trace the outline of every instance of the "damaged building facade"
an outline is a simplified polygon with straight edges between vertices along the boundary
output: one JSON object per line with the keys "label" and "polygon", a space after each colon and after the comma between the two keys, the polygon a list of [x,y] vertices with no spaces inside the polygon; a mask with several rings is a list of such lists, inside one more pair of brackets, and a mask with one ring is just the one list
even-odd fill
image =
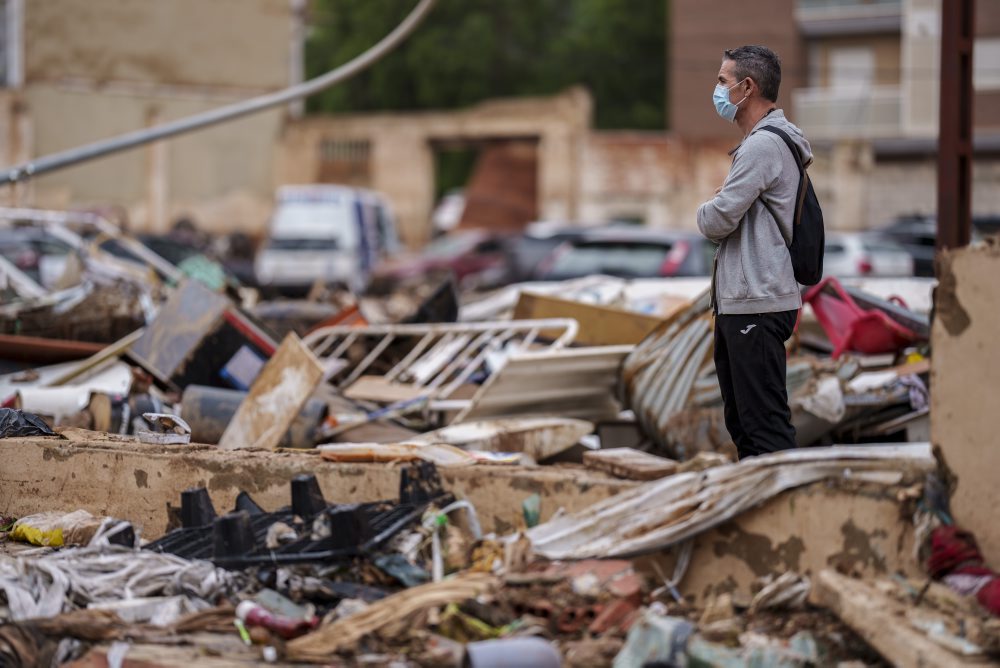
{"label": "damaged building facade", "polygon": [[[52,2],[5,0],[1,4],[4,78],[0,93],[0,156],[6,166],[176,119],[283,88],[301,80],[303,33],[299,10],[305,3],[282,0],[177,1],[165,4],[131,0],[56,0]],[[30,180],[4,192],[5,203],[47,207],[112,207],[138,231],[165,232],[176,218],[187,214],[211,231],[225,232],[263,226],[272,205],[274,153],[288,109],[270,111],[182,138]]]}
{"label": "damaged building facade", "polygon": [[[694,229],[693,210],[726,177],[729,150],[737,139],[730,128],[707,112],[708,92],[720,54],[747,33],[762,35],[784,57],[784,82],[779,103],[813,142],[816,156],[811,172],[832,229],[856,230],[880,226],[903,214],[932,215],[937,102],[938,50],[941,4],[932,0],[821,4],[800,0],[773,0],[762,13],[732,1],[722,11],[734,18],[722,27],[700,2],[681,0],[670,5],[666,132],[597,131],[592,128],[592,101],[583,90],[572,89],[549,97],[491,101],[466,110],[417,113],[299,117],[295,108],[271,111],[184,138],[26,182],[11,197],[33,206],[119,205],[138,231],[163,231],[179,215],[191,215],[209,231],[263,234],[276,186],[292,183],[348,183],[385,192],[398,214],[404,240],[415,247],[428,239],[435,200],[434,162],[437,151],[475,148],[482,157],[467,186],[470,204],[464,224],[503,229],[539,220],[595,224],[622,221],[669,229]],[[162,16],[147,3],[55,2],[41,4],[9,0],[5,4],[5,68],[0,143],[8,164],[177,118],[287,86],[301,79],[304,20],[301,1],[263,0],[240,6],[234,38],[255,46],[250,50],[208,38],[232,27],[229,5],[190,2]],[[1000,10],[982,1],[977,8],[975,96],[976,146],[973,213],[986,217],[1000,215],[1000,200],[991,185],[1000,173],[1000,121],[993,101],[1000,95],[991,57],[1000,38]],[[66,16],[101,16],[100,28],[87,32],[70,30]],[[153,27],[178,18],[195,17],[193,29],[163,31]],[[253,53],[253,68],[235,53]],[[780,32],[769,17],[781,17]]]}

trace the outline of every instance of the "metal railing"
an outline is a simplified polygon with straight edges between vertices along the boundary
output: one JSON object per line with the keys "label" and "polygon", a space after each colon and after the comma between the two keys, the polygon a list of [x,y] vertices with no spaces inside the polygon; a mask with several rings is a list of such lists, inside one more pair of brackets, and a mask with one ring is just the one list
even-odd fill
{"label": "metal railing", "polygon": [[902,94],[899,86],[873,86],[859,89],[851,88],[807,88],[794,90],[791,95],[795,121],[812,139],[877,138],[900,136],[902,129]]}
{"label": "metal railing", "polygon": [[[321,328],[307,335],[303,340],[319,359],[332,362],[343,361],[329,379],[337,387],[346,388],[373,370],[388,383],[413,388],[421,395],[430,399],[447,398],[478,373],[489,373],[490,361],[499,356],[535,349],[561,349],[573,342],[579,327],[576,319],[559,319],[520,320],[502,322],[353,326],[334,326]],[[356,363],[347,359],[359,345],[363,351],[354,355]]]}

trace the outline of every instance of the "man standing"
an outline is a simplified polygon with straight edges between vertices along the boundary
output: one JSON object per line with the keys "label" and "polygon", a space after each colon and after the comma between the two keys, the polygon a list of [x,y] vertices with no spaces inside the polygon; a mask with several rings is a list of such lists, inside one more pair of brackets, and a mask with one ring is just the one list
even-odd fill
{"label": "man standing", "polygon": [[811,149],[799,129],[790,123],[776,106],[781,74],[778,56],[763,46],[745,46],[725,52],[714,94],[715,108],[721,117],[736,124],[743,133],[743,142],[732,152],[733,162],[724,185],[696,213],[700,233],[719,244],[713,271],[712,296],[716,316],[714,357],[723,398],[726,424],[742,458],[795,447],[795,433],[787,400],[785,342],[792,334],[801,303],[800,288],[795,279],[789,253],[799,184],[799,169],[794,157],[780,136],[759,129],[769,125],[784,131],[796,146],[804,166],[812,161]]}

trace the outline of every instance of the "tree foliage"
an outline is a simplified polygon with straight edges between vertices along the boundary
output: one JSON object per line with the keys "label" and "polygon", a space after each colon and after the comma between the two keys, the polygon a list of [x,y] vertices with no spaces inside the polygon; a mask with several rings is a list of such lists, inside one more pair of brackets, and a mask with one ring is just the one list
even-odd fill
{"label": "tree foliage", "polygon": [[[662,129],[665,123],[666,29],[666,0],[440,0],[427,19],[399,49],[362,74],[309,100],[309,110],[331,112],[457,108],[495,97],[553,94],[577,83],[586,86],[594,96],[596,123],[599,128]],[[414,7],[414,0],[315,0],[310,21],[311,31],[307,45],[306,68],[310,77],[323,73],[363,52],[387,33]]]}

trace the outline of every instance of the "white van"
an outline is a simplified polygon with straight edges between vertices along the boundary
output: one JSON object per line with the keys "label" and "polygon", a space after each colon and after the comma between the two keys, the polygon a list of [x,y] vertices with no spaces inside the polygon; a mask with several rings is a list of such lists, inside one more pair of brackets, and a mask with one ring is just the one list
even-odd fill
{"label": "white van", "polygon": [[384,197],[377,192],[338,185],[317,184],[284,186],[276,192],[276,205],[270,222],[267,242],[258,253],[255,262],[255,274],[260,287],[288,293],[306,291],[317,279],[327,283],[340,283],[359,293],[364,289],[375,265],[386,256],[398,252],[398,241],[394,218]]}

